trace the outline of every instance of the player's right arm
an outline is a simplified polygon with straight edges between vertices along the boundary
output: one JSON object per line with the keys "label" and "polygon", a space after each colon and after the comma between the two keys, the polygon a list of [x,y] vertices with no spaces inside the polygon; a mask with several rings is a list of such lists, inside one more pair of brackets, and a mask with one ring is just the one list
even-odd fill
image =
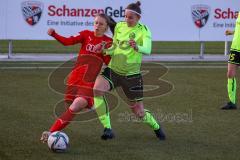
{"label": "player's right arm", "polygon": [[82,43],[84,38],[83,34],[80,34],[83,32],[81,32],[77,35],[76,36],[64,37],[56,33],[57,32],[53,29],[51,27],[48,31],[48,35],[52,36],[53,37],[62,44],[66,46],[71,45],[77,44],[78,43]]}

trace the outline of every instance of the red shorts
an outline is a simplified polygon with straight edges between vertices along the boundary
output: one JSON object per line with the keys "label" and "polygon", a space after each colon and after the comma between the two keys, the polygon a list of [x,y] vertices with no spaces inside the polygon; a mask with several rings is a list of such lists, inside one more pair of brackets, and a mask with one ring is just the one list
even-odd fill
{"label": "red shorts", "polygon": [[88,103],[87,108],[92,108],[93,106],[94,101],[93,98],[93,89],[94,83],[92,82],[85,82],[83,79],[83,74],[81,73],[85,72],[83,70],[75,69],[69,74],[66,85],[66,88],[64,100],[67,103],[71,103],[73,102],[75,98],[80,97],[84,98]]}
{"label": "red shorts", "polygon": [[88,96],[84,96],[84,95],[77,93],[80,92],[82,93],[82,89],[80,88],[76,90],[75,88],[74,90],[75,87],[68,86],[66,89],[64,100],[65,102],[69,104],[69,103],[71,104],[74,100],[75,98],[80,97],[84,98],[87,102],[88,103],[87,108],[91,109],[93,106],[94,102],[93,97]]}

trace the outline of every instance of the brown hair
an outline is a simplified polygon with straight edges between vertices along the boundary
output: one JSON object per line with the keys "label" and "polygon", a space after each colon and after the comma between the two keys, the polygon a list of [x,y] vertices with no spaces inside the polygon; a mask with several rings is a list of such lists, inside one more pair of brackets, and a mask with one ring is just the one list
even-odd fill
{"label": "brown hair", "polygon": [[137,3],[132,3],[127,6],[126,9],[129,9],[134,11],[140,14],[141,16],[141,7],[140,9],[141,2],[139,1],[135,2]]}
{"label": "brown hair", "polygon": [[109,27],[112,33],[113,35],[114,33],[114,29],[116,25],[116,23],[112,17],[110,16],[105,15],[107,14],[101,13],[96,16],[98,16],[105,19],[107,23],[107,24]]}

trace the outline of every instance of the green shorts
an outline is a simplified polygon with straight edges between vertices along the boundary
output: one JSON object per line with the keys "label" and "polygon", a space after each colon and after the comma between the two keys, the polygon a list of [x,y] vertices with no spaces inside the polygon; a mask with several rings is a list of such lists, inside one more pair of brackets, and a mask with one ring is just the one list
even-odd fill
{"label": "green shorts", "polygon": [[230,51],[228,63],[233,64],[240,65],[240,52],[234,51]]}
{"label": "green shorts", "polygon": [[101,75],[109,82],[111,89],[118,87],[122,87],[122,89],[127,98],[131,101],[141,101],[143,98],[143,81],[142,76],[141,74],[137,74],[126,76],[121,75],[115,72],[110,68],[106,67],[108,68],[105,68]]}

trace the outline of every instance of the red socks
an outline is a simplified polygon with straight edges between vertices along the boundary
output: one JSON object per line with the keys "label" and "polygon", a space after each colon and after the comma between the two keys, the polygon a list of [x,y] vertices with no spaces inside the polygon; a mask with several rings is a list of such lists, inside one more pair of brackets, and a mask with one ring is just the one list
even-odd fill
{"label": "red socks", "polygon": [[74,117],[76,115],[71,110],[69,107],[66,111],[66,112],[63,113],[55,122],[51,127],[49,131],[52,132],[59,131],[66,127]]}

